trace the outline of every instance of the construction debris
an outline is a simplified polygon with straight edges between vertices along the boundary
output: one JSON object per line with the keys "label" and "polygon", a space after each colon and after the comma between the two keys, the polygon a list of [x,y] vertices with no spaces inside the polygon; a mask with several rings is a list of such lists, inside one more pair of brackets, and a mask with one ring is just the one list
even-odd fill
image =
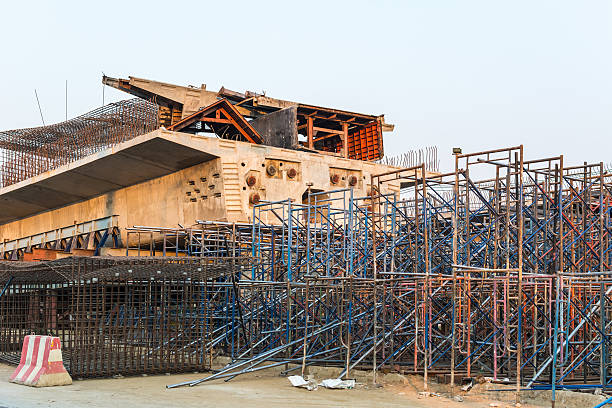
{"label": "construction debris", "polygon": [[349,380],[333,379],[324,379],[319,385],[329,389],[351,389],[355,387],[355,380],[353,379]]}
{"label": "construction debris", "polygon": [[314,380],[306,380],[301,376],[295,375],[287,377],[288,379],[294,387],[298,387],[305,388],[310,391],[318,389],[318,385],[329,389],[350,389],[354,388],[356,383],[354,379],[349,380],[333,379],[328,379],[322,380],[319,384]]}
{"label": "construction debris", "polygon": [[305,380],[302,376],[296,375],[292,376],[287,376],[288,379],[294,387],[298,387],[307,389],[308,391],[312,391],[318,389],[318,384],[313,380]]}

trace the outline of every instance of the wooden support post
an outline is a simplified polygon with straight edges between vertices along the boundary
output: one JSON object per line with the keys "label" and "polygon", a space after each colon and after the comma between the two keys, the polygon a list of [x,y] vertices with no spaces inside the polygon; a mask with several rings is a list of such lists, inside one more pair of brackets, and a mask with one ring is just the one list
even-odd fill
{"label": "wooden support post", "polygon": [[348,158],[348,123],[344,122],[342,125],[343,130],[342,141],[343,158]]}
{"label": "wooden support post", "polygon": [[313,118],[308,116],[307,121],[307,132],[308,148],[310,149],[314,149],[314,140],[313,142],[314,137],[313,124]]}

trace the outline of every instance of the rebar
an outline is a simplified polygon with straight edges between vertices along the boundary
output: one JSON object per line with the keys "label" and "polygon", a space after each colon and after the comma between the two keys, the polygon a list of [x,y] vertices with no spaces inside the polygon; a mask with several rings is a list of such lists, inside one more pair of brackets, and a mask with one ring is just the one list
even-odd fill
{"label": "rebar", "polygon": [[4,131],[0,131],[0,187],[5,187],[73,162],[117,144],[154,130],[158,128],[158,105],[145,100],[136,98],[109,104],[77,117],[60,123],[39,127]]}

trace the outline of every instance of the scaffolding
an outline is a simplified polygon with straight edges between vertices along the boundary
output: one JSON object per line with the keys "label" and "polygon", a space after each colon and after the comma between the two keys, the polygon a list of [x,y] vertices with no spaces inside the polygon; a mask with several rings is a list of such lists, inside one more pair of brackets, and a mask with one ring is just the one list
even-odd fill
{"label": "scaffolding", "polygon": [[[254,205],[252,242],[243,244],[260,260],[250,278],[290,291],[272,298],[294,300],[300,307],[289,308],[284,324],[276,328],[295,340],[297,328],[304,327],[309,311],[322,303],[320,299],[303,300],[298,292],[324,284],[326,294],[340,290],[339,298],[351,297],[348,281],[367,289],[369,309],[362,311],[370,327],[369,335],[356,337],[365,350],[346,340],[348,334],[334,333],[333,356],[324,361],[345,362],[345,372],[355,360],[376,370],[387,364],[424,374],[426,388],[428,373],[449,373],[452,388],[458,376],[487,375],[498,381],[510,377],[515,384],[518,398],[522,389],[585,389],[610,387],[612,366],[609,357],[612,313],[610,272],[611,179],[601,163],[565,168],[562,156],[536,160],[524,160],[522,146],[455,155],[455,172],[432,175],[421,165],[372,176],[368,197],[354,197],[352,189],[310,193],[302,204],[290,200]],[[238,356],[226,372],[234,375],[257,368],[257,351],[264,360],[272,357],[269,352],[286,362],[298,362],[296,355],[271,348],[254,350],[246,368]],[[341,326],[313,327],[313,333],[299,332],[299,339],[310,345],[314,336],[330,333],[342,326],[353,327],[354,310],[325,320]],[[392,181],[401,183],[400,194],[382,194],[384,184]],[[335,314],[342,303],[355,306],[358,301],[333,301]],[[302,357],[305,363],[320,355],[307,350]],[[248,302],[241,307],[254,311]]]}
{"label": "scaffolding", "polygon": [[[221,370],[200,380],[169,386],[194,385],[216,378],[231,379],[240,374],[285,364],[284,373],[304,371],[311,365],[337,365],[346,379],[354,369],[371,369],[374,375],[383,368],[424,375],[424,389],[431,375],[448,375],[453,392],[458,378],[485,375],[498,382],[515,384],[517,400],[524,389],[551,389],[554,396],[557,389],[609,389],[612,383],[611,341],[612,331],[612,239],[612,176],[601,163],[564,167],[563,156],[525,161],[522,146],[454,155],[455,171],[444,174],[429,174],[423,164],[371,176],[368,196],[358,197],[351,188],[321,192],[309,191],[302,203],[287,200],[254,204],[251,224],[198,221],[190,227],[164,228],[140,226],[128,229],[127,255],[159,256],[163,259],[226,260],[247,259],[239,268],[210,283],[204,320],[212,322],[197,340],[214,353],[229,355],[233,361]],[[386,183],[400,184],[399,193],[387,193]]]}

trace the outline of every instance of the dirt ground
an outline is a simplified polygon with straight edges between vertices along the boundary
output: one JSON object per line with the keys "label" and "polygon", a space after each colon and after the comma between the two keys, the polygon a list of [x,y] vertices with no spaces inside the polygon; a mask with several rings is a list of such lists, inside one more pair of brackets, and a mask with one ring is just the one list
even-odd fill
{"label": "dirt ground", "polygon": [[[498,406],[503,407],[512,407],[513,394],[509,392],[491,396],[477,390],[462,394],[463,402],[457,402],[444,395],[447,390],[445,385],[435,384],[430,385],[430,391],[441,394],[432,396],[419,394],[422,389],[422,377],[391,374],[381,377],[382,386],[375,386],[368,382],[367,373],[360,379],[357,374],[358,385],[353,390],[332,390],[321,388],[313,391],[292,387],[286,378],[271,370],[240,376],[227,383],[221,380],[204,383],[198,386],[166,389],[165,385],[206,377],[206,373],[146,376],[106,379],[76,380],[69,386],[42,388],[35,388],[9,383],[8,378],[15,367],[0,364],[0,408],[61,407],[129,407],[133,408],[170,407],[289,407],[380,407],[451,408],[462,407],[469,408]],[[323,369],[312,374],[319,380],[331,373]],[[541,405],[522,404],[523,408],[549,406],[544,397]],[[577,404],[584,407],[594,406]]]}

